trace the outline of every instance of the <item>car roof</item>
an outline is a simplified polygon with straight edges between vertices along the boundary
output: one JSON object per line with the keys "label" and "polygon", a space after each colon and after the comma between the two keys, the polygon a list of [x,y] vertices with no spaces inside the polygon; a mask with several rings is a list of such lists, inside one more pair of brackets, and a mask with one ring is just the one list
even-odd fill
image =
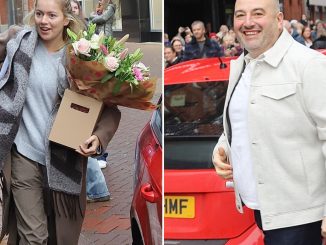
{"label": "car roof", "polygon": [[226,64],[226,68],[220,68],[221,61],[217,57],[213,58],[196,59],[180,63],[176,65],[170,67],[165,70],[164,75],[164,85],[170,85],[184,83],[197,82],[220,81],[225,81],[229,79],[230,65],[230,60],[238,58],[236,57],[221,57],[222,63]]}
{"label": "car roof", "polygon": [[320,50],[316,50],[318,51],[325,55],[326,55],[326,49],[318,49]]}

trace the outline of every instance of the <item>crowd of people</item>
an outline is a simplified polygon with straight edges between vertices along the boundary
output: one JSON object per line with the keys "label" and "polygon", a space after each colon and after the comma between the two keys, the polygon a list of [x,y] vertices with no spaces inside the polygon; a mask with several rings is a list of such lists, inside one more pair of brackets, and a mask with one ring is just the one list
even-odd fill
{"label": "crowd of people", "polygon": [[[170,39],[167,33],[164,34],[164,49],[165,69],[181,62],[193,59],[213,57],[225,57],[238,56],[243,52],[243,48],[238,41],[236,36],[234,30],[226,25],[221,25],[218,32],[209,31],[205,26],[204,22],[196,20],[191,24],[191,28],[187,27],[179,27],[176,35]],[[291,35],[298,42],[312,49],[326,49],[326,23],[320,20],[313,21],[307,19],[306,15],[302,15],[302,20],[283,20],[283,26]]]}

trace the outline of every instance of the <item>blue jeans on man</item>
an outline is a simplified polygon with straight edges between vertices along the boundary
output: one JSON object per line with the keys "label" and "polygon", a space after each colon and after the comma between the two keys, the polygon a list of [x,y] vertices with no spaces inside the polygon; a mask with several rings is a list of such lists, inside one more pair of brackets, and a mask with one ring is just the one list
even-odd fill
{"label": "blue jeans on man", "polygon": [[108,201],[110,198],[110,193],[107,186],[105,178],[101,169],[97,161],[97,159],[89,157],[88,160],[87,169],[86,184],[87,198],[89,202],[96,201]]}

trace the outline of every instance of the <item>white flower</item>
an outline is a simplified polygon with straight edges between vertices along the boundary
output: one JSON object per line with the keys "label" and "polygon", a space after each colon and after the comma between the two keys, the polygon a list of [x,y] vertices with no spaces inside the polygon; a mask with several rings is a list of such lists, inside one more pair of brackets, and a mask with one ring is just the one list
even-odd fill
{"label": "white flower", "polygon": [[95,34],[93,34],[90,41],[91,43],[91,48],[96,50],[99,49],[99,48],[102,43],[105,36],[104,37],[104,33],[102,30],[99,35]]}
{"label": "white flower", "polygon": [[115,58],[117,57],[110,56],[108,56],[104,58],[104,65],[108,70],[112,72],[116,71],[119,67],[119,59]]}
{"label": "white flower", "polygon": [[143,71],[148,72],[149,70],[149,68],[145,66],[142,62],[140,62],[136,65],[134,66],[136,67]]}

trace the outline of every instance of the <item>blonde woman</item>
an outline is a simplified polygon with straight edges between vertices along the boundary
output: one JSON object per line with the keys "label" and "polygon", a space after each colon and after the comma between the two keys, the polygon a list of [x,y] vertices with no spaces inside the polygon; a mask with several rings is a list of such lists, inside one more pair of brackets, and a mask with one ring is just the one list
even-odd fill
{"label": "blonde woman", "polygon": [[[64,91],[68,86],[67,77],[64,67],[65,47],[68,40],[66,31],[68,27],[77,33],[83,24],[73,17],[70,0],[36,0],[34,8],[28,19],[29,26],[19,31],[14,38],[9,41],[5,50],[9,64],[8,72],[0,81],[0,166],[2,179],[3,219],[0,241],[9,232],[8,244],[44,244],[77,245],[84,217],[86,202],[85,179],[87,157],[96,154],[101,146],[104,150],[117,128],[120,118],[120,113],[116,107],[106,108],[96,126],[92,136],[80,143],[80,147],[77,151],[49,142],[48,136]],[[1,33],[0,40],[7,40],[6,33]],[[0,53],[0,57],[5,57],[4,53]],[[0,42],[1,46],[6,43]]]}

